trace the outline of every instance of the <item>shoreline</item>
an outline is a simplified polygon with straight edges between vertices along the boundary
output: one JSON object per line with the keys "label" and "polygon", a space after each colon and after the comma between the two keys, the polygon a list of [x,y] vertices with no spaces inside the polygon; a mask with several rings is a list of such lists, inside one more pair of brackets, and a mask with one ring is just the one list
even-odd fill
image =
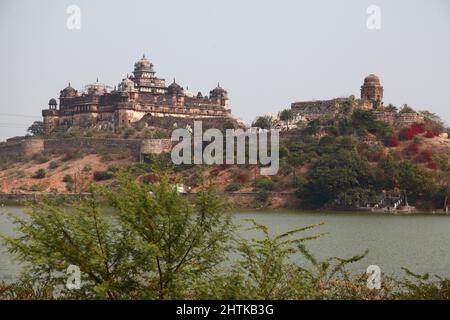
{"label": "shoreline", "polygon": [[[374,212],[367,210],[350,209],[344,210],[335,208],[321,209],[309,209],[311,210],[300,209],[292,205],[292,197],[296,198],[295,193],[285,192],[275,192],[269,193],[269,197],[267,203],[263,204],[256,202],[257,193],[253,192],[218,192],[217,194],[221,196],[226,196],[233,204],[233,209],[243,212],[253,212],[264,211],[264,213],[271,212],[278,212],[283,211],[290,212],[294,211],[300,213],[304,212],[331,213],[335,214],[344,213],[354,213],[366,215],[379,215],[406,216],[418,216],[422,215],[431,216],[450,216],[450,212],[446,213],[443,209],[429,210],[420,210],[411,213],[397,212]],[[56,200],[79,200],[90,195],[90,193],[53,193],[32,192],[28,193],[0,193],[0,207],[19,206],[23,206],[28,202],[35,202],[44,198],[48,198]],[[195,195],[190,193],[183,193],[184,196]],[[277,205],[271,205],[274,201]]]}

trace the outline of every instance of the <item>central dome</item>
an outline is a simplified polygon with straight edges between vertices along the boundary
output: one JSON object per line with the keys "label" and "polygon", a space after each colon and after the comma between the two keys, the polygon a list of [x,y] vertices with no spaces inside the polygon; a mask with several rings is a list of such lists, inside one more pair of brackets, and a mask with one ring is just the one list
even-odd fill
{"label": "central dome", "polygon": [[135,71],[153,71],[153,65],[143,54],[143,57],[134,64]]}

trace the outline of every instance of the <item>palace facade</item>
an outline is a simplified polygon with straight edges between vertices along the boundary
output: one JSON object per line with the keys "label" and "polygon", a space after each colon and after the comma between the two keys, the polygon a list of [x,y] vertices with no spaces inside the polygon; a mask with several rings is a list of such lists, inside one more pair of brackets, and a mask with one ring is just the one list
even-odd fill
{"label": "palace facade", "polygon": [[117,128],[130,126],[144,118],[161,117],[208,119],[231,117],[231,113],[227,91],[218,85],[204,97],[200,91],[195,95],[182,87],[174,81],[167,87],[164,79],[155,77],[154,65],[144,56],[135,63],[133,73],[122,80],[118,86],[113,89],[97,81],[87,86],[80,92],[70,85],[60,91],[59,106],[55,98],[50,99],[48,107],[42,111],[45,131],[48,133],[58,128],[76,126],[88,128],[96,126]]}

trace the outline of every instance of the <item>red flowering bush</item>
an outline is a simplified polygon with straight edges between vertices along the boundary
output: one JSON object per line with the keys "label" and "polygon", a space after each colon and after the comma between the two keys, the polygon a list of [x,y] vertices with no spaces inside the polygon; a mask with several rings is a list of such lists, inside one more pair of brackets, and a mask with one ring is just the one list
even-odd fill
{"label": "red flowering bush", "polygon": [[429,169],[433,170],[437,170],[438,168],[437,164],[435,162],[429,161],[431,162],[428,162],[426,167]]}
{"label": "red flowering bush", "polygon": [[397,136],[391,136],[388,141],[388,146],[391,147],[397,147],[399,144],[399,140]]}
{"label": "red flowering bush", "polygon": [[424,150],[420,153],[420,154],[422,158],[425,162],[432,162],[432,154],[430,150],[428,149]]}
{"label": "red flowering bush", "polygon": [[410,151],[414,154],[417,155],[419,154],[420,150],[419,144],[413,143],[409,146]]}
{"label": "red flowering bush", "polygon": [[400,134],[401,139],[406,140],[411,140],[417,135],[425,132],[425,129],[423,124],[419,124],[415,123],[409,127],[402,130]]}
{"label": "red flowering bush", "polygon": [[247,172],[243,171],[242,171],[238,173],[236,177],[236,181],[241,184],[246,184],[249,180],[249,174]]}
{"label": "red flowering bush", "polygon": [[439,131],[437,130],[430,130],[426,132],[425,137],[428,138],[433,138],[439,136]]}

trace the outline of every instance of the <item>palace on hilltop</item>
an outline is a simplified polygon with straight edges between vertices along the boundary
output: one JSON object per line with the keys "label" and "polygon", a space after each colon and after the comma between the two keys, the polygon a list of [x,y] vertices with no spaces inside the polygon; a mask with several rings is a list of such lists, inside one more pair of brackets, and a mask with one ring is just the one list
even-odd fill
{"label": "palace on hilltop", "polygon": [[81,92],[69,85],[60,91],[59,106],[55,98],[50,99],[48,107],[42,111],[45,131],[48,133],[58,128],[65,128],[76,126],[87,128],[96,126],[117,128],[130,126],[143,119],[166,117],[183,120],[187,118],[206,119],[214,119],[218,120],[231,117],[228,95],[227,91],[218,85],[205,96],[200,92],[194,94],[176,83],[175,79],[167,87],[164,79],[156,77],[153,64],[144,56],[135,63],[133,73],[122,80],[118,86],[113,89],[97,81],[87,86]]}

